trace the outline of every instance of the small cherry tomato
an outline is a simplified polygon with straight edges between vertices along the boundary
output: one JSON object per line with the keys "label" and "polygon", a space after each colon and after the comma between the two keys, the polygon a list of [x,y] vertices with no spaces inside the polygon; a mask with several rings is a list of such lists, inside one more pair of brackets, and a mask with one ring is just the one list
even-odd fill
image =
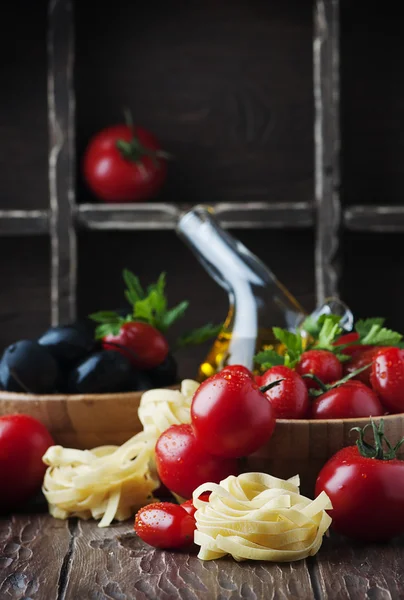
{"label": "small cherry tomato", "polygon": [[[316,375],[325,385],[342,378],[343,368],[341,363],[333,353],[326,350],[317,350],[313,349],[303,353],[298,364],[296,365],[295,369],[298,374],[302,376],[308,374]],[[318,384],[310,378],[305,378],[304,381],[308,389],[318,389]]]}
{"label": "small cherry tomato", "polygon": [[328,391],[316,398],[311,407],[311,418],[316,419],[339,419],[358,418],[374,416],[380,416],[384,414],[384,409],[380,401],[372,389],[358,381],[351,380]]}
{"label": "small cherry tomato", "polygon": [[113,350],[119,352],[128,358],[135,367],[139,369],[149,369],[159,366],[166,358],[169,351],[169,346],[167,341],[160,331],[149,324],[140,322],[129,322],[122,325],[117,335],[110,334],[104,337],[102,341],[103,348],[107,350]]}
{"label": "small cherry tomato", "polygon": [[180,506],[176,504],[167,502],[161,503],[154,503],[141,508],[138,512],[135,519],[134,529],[136,533],[143,541],[152,546],[164,549],[176,549],[188,547],[193,543],[193,539],[194,531],[196,526],[194,517]]}
{"label": "small cherry tomato", "polygon": [[370,345],[355,344],[359,339],[359,333],[355,332],[351,332],[346,334],[345,334],[338,338],[332,345],[337,346],[347,344],[352,344],[351,346],[347,346],[346,348],[341,350],[342,353],[349,356],[353,356],[357,353],[368,349],[374,347]]}
{"label": "small cherry tomato", "polygon": [[370,379],[373,388],[378,395],[384,405],[392,412],[404,412],[404,350],[393,347],[387,347],[379,351],[374,358]]}
{"label": "small cherry tomato", "polygon": [[191,407],[191,416],[196,437],[207,451],[218,456],[239,458],[255,451],[271,437],[275,426],[275,420],[272,407],[266,398],[252,378],[242,373],[218,373],[203,382],[194,394]]}
{"label": "small cherry tomato", "polygon": [[2,483],[0,497],[0,511],[7,510],[18,506],[40,491],[47,466],[41,460],[47,449],[54,444],[52,437],[43,424],[29,415],[21,414],[0,416],[0,479]]}
{"label": "small cherry tomato", "polygon": [[91,139],[86,150],[83,161],[84,176],[89,187],[97,198],[111,203],[145,201],[156,195],[166,180],[167,170],[167,164],[157,140],[151,133],[140,127],[131,127],[127,125],[117,125],[102,130]]}
{"label": "small cherry tomato", "polygon": [[[191,498],[180,505],[185,510],[193,517],[197,509],[195,507],[193,503],[193,499]],[[200,495],[199,499],[205,502],[209,502],[210,492],[206,492]]]}
{"label": "small cherry tomato", "polygon": [[277,419],[299,419],[307,417],[310,405],[308,391],[305,383],[301,376],[293,370],[285,366],[281,365],[272,367],[264,373],[261,379],[261,386],[263,387],[277,380],[283,380],[276,386],[264,393],[273,409]]}
{"label": "small cherry tomato", "polygon": [[223,368],[220,372],[221,375],[228,373],[232,374],[233,373],[240,373],[245,375],[251,378],[255,378],[252,372],[246,367],[242,365],[230,365],[228,366]]}
{"label": "small cherry tomato", "polygon": [[238,465],[236,459],[220,458],[207,452],[205,448],[195,436],[191,425],[183,424],[170,426],[159,438],[156,444],[155,453],[156,464],[159,477],[165,486],[172,492],[186,499],[190,498],[194,490],[203,483],[209,482],[218,483],[230,475],[238,475]]}
{"label": "small cherry tomato", "polygon": [[366,385],[370,387],[371,366],[376,355],[379,351],[382,348],[377,346],[371,347],[363,347],[366,348],[362,351],[359,351],[353,355],[351,360],[344,364],[344,374],[349,374],[356,370],[369,365],[369,368],[357,374],[353,379],[360,381]]}
{"label": "small cherry tomato", "polygon": [[[329,496],[333,507],[329,512],[332,519],[332,527],[341,534],[367,542],[384,542],[404,533],[404,461],[395,458],[395,452],[387,450],[387,455],[377,442],[374,453],[370,444],[365,448],[360,438],[355,446],[345,447],[334,455],[321,470],[317,479],[315,490],[316,497],[323,491]],[[383,437],[377,436],[383,445]]]}

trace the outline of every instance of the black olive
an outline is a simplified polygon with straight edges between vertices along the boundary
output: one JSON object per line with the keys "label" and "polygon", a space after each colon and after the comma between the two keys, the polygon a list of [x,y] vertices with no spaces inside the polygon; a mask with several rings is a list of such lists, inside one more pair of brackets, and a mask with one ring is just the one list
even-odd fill
{"label": "black olive", "polygon": [[79,326],[58,326],[51,328],[38,339],[38,343],[47,349],[50,354],[63,366],[69,366],[74,364],[86,357],[96,348],[96,342],[91,331]]}
{"label": "black olive", "polygon": [[177,382],[177,373],[178,371],[177,362],[170,352],[166,358],[161,364],[155,367],[144,372],[150,377],[152,383],[151,387],[163,387],[173,385]]}
{"label": "black olive", "polygon": [[129,360],[124,356],[118,352],[108,350],[95,353],[78,364],[70,373],[68,379],[68,391],[73,394],[110,393],[126,391],[131,387],[131,380],[133,373],[133,368]]}
{"label": "black olive", "polygon": [[0,381],[3,388],[8,391],[23,392],[39,394],[45,394],[55,392],[61,377],[60,369],[56,361],[47,349],[35,342],[27,340],[21,340],[7,347],[0,362]]}

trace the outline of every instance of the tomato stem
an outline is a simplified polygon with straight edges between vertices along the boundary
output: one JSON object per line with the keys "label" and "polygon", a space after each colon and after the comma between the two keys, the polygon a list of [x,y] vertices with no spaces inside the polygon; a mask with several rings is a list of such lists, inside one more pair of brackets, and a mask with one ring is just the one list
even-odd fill
{"label": "tomato stem", "polygon": [[[358,431],[359,437],[356,442],[360,454],[364,457],[379,460],[391,460],[396,458],[397,452],[398,450],[404,442],[404,438],[398,441],[394,448],[384,434],[384,420],[381,418],[379,425],[370,418],[370,423],[363,428],[357,427],[351,429],[351,431]],[[367,442],[366,442],[364,438],[366,431],[370,427],[372,427],[374,446]],[[384,443],[387,447],[387,452],[384,448]]]}
{"label": "tomato stem", "polygon": [[283,380],[284,382],[284,378],[277,380],[270,383],[264,386],[262,386],[259,388],[262,393],[264,393],[269,390],[275,387],[281,383]]}
{"label": "tomato stem", "polygon": [[318,378],[314,375],[310,374],[306,374],[301,377],[306,378],[310,378],[316,381],[321,388],[320,390],[312,389],[309,390],[309,394],[314,397],[317,397],[330,390],[337,388],[346,383],[352,379],[357,375],[362,372],[371,367],[372,363],[371,363],[359,368],[332,384],[325,384]]}

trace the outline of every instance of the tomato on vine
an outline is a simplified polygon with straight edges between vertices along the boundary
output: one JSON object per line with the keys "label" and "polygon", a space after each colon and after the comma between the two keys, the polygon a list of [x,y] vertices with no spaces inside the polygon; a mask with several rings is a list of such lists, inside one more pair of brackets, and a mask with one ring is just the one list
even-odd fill
{"label": "tomato on vine", "polygon": [[374,447],[363,438],[368,425],[364,429],[354,428],[360,434],[355,446],[345,447],[334,455],[322,468],[317,479],[315,490],[316,497],[323,491],[327,494],[331,501],[333,508],[330,512],[332,519],[332,527],[341,534],[367,542],[384,542],[404,533],[404,461],[397,458],[397,452],[404,441],[404,437],[393,447],[384,436],[383,419],[378,425],[371,421],[374,441]]}

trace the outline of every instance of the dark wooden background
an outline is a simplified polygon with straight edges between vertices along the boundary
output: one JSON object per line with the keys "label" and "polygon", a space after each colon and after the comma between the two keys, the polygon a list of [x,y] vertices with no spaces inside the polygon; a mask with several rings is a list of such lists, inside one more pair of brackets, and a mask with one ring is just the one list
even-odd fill
{"label": "dark wooden background", "polygon": [[[117,0],[112,4],[76,2],[76,82],[77,202],[94,202],[82,182],[79,161],[89,138],[97,129],[120,120],[122,107],[130,106],[136,121],[153,130],[176,159],[171,166],[168,184],[158,200],[171,202],[252,201],[310,201],[314,194],[313,100],[312,71],[312,3],[307,0],[207,0],[202,3],[195,0],[145,3]],[[393,7],[382,13],[376,5],[365,10],[348,0],[342,1],[341,52],[342,203],[401,204],[404,190],[404,78],[402,74],[404,43],[399,19]],[[2,6],[0,121],[0,209],[48,207],[47,59],[46,54],[47,0],[15,0]],[[188,297],[192,306],[182,325],[186,327],[224,318],[228,299],[172,232],[82,232],[79,236],[79,273],[78,306],[81,316],[95,309],[116,307],[122,304],[121,270],[125,265],[150,282],[163,270],[167,270],[171,302]],[[34,337],[50,324],[49,237],[0,238],[0,347],[17,339]],[[387,314],[391,325],[404,329],[401,295],[404,291],[403,242],[401,235],[346,233],[343,240],[341,295],[359,315]],[[264,260],[309,310],[314,305],[313,231],[291,229],[286,231],[260,230],[233,232],[254,252]],[[203,349],[185,364],[188,370],[203,353]]]}

